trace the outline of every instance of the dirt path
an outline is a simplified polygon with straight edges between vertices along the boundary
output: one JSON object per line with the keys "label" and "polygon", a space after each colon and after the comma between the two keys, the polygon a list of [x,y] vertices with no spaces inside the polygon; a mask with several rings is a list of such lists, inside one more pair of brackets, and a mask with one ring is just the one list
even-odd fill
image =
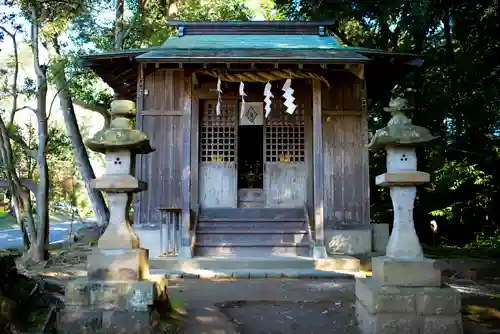
{"label": "dirt path", "polygon": [[239,280],[172,280],[169,286],[170,296],[174,299],[174,303],[178,301],[183,301],[188,313],[184,330],[185,334],[231,334],[235,333],[250,334],[284,334],[288,333],[303,334],[346,333],[358,333],[354,320],[354,280],[347,279],[340,280],[271,279]]}

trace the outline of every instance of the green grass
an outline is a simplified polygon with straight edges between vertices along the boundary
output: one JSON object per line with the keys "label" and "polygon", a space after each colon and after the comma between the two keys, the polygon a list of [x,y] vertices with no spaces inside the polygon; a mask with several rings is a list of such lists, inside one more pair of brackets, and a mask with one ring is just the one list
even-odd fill
{"label": "green grass", "polygon": [[473,249],[460,248],[450,247],[433,247],[423,246],[425,256],[429,258],[440,259],[494,259],[500,257],[500,253],[498,250],[477,248]]}
{"label": "green grass", "polygon": [[464,320],[472,324],[478,325],[487,329],[494,329],[500,327],[500,298],[497,296],[475,296],[467,297],[467,296],[462,299]]}

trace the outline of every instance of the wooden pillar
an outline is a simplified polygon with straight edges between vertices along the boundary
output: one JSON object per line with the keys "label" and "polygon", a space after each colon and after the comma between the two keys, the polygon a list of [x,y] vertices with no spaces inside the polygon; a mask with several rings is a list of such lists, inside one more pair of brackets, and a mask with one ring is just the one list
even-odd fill
{"label": "wooden pillar", "polygon": [[192,93],[191,76],[184,76],[183,85],[183,141],[183,160],[182,183],[182,217],[180,226],[181,238],[180,242],[181,246],[179,252],[179,257],[186,258],[192,257],[192,252],[191,248],[189,227],[191,218],[190,204],[191,198],[191,148],[192,98]]}
{"label": "wooden pillar", "polygon": [[314,175],[313,182],[314,214],[315,232],[314,247],[313,254],[314,258],[326,258],[327,256],[326,249],[324,243],[324,194],[323,190],[324,172],[323,145],[322,109],[322,82],[319,80],[313,80],[312,88],[313,92],[313,165]]}
{"label": "wooden pillar", "polygon": [[[137,90],[136,103],[136,129],[143,131],[143,121],[144,99],[144,64],[138,64]],[[133,223],[138,224],[144,223],[140,221],[141,215],[141,203],[142,191],[137,193],[133,194]],[[142,158],[142,154],[138,154],[135,158],[133,169],[134,174],[137,179],[143,181],[142,164],[143,160]]]}

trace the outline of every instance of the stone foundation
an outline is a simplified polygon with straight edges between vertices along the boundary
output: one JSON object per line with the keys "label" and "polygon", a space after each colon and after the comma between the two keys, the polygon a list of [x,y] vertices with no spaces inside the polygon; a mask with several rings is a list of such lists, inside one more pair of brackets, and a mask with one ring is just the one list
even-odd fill
{"label": "stone foundation", "polygon": [[373,249],[372,250],[377,253],[385,253],[385,252],[388,242],[390,234],[389,231],[389,224],[387,223],[373,223],[375,224],[371,224],[372,230],[372,245]]}
{"label": "stone foundation", "polygon": [[167,278],[162,278],[155,281],[145,280],[138,281],[128,280],[117,281],[109,280],[91,280],[86,277],[82,277],[69,282],[66,288],[65,299],[65,308],[58,314],[58,330],[63,333],[95,333],[99,332],[112,333],[150,333],[154,330],[155,318],[159,319],[167,315],[170,310],[170,305],[167,294]]}
{"label": "stone foundation", "polygon": [[370,253],[372,250],[372,232],[371,228],[357,229],[330,229],[326,228],[324,234],[324,243],[328,254],[332,255],[337,254],[361,254]]}
{"label": "stone foundation", "polygon": [[373,258],[373,277],[356,279],[356,315],[361,333],[366,334],[406,333],[425,334],[457,334],[462,333],[461,302],[460,294],[452,288],[441,286],[441,274],[434,261],[428,259],[414,260],[398,260],[385,257]]}

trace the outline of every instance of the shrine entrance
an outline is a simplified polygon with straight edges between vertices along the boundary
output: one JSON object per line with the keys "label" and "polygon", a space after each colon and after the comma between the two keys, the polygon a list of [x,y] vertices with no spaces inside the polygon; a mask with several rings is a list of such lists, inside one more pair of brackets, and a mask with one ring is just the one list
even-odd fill
{"label": "shrine entrance", "polygon": [[238,207],[244,208],[265,207],[265,196],[263,188],[264,162],[264,106],[263,102],[245,102],[245,104],[240,103],[239,110],[240,109],[238,135]]}
{"label": "shrine entrance", "polygon": [[[297,107],[293,114],[287,113],[282,99],[273,99],[270,113],[266,118],[264,104],[254,93],[245,104],[233,98],[222,99],[219,116],[217,113],[217,100],[204,100],[200,111],[199,146],[199,204],[205,208],[278,208],[290,208],[303,207],[306,201],[311,178],[306,146],[310,145],[310,115],[306,106],[308,101],[299,95],[297,99]],[[249,88],[249,95],[254,92]]]}

